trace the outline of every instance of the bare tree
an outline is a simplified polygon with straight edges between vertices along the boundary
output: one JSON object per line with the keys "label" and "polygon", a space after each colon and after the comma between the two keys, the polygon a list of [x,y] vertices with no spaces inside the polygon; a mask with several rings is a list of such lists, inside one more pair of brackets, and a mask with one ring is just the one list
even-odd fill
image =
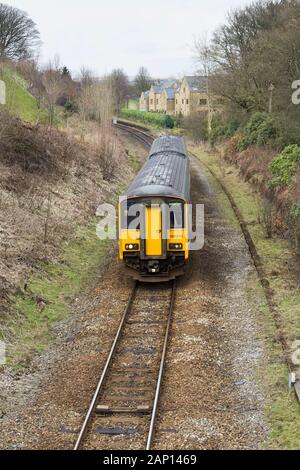
{"label": "bare tree", "polygon": [[44,88],[42,78],[42,73],[39,67],[37,59],[31,59],[29,60],[22,61],[18,63],[18,69],[23,77],[26,79],[28,84],[30,93],[37,98],[38,106],[40,109],[41,105],[42,99],[44,95]]}
{"label": "bare tree", "polygon": [[148,90],[151,86],[151,78],[148,71],[145,67],[140,67],[140,68],[135,78],[134,82],[137,95],[140,96],[143,92]]}
{"label": "bare tree", "polygon": [[202,37],[204,38],[198,39],[195,43],[195,47],[197,54],[197,60],[200,67],[199,73],[201,76],[206,78],[206,89],[208,110],[207,117],[207,121],[208,127],[207,131],[209,144],[211,144],[212,127],[213,111],[213,103],[211,89],[210,84],[210,80],[213,73],[214,68],[214,64],[211,60],[210,51],[210,47],[209,42],[206,36]]}
{"label": "bare tree", "polygon": [[96,118],[100,125],[103,131],[110,128],[112,123],[112,118],[114,110],[115,97],[114,95],[113,84],[111,79],[108,75],[108,77],[103,77],[99,82],[94,84],[92,88],[92,94],[94,98],[94,110]]}
{"label": "bare tree", "polygon": [[0,3],[0,58],[8,58],[13,60],[17,60],[31,57],[34,51],[40,43],[40,34],[33,20],[28,17],[27,13],[7,5]]}
{"label": "bare tree", "polygon": [[53,61],[49,61],[42,74],[42,82],[44,89],[45,102],[47,107],[49,111],[49,118],[50,126],[52,126],[54,121],[55,113],[55,107],[58,99],[63,91],[64,85],[59,64],[59,59],[57,55]]}
{"label": "bare tree", "polygon": [[82,121],[85,122],[87,119],[92,117],[93,110],[94,106],[93,97],[93,87],[94,83],[92,71],[84,67],[82,67],[80,71],[80,90],[78,102],[79,113]]}
{"label": "bare tree", "polygon": [[128,98],[129,92],[129,81],[127,75],[120,69],[116,69],[112,71],[109,77],[111,81],[113,91],[115,99],[115,111],[118,113]]}

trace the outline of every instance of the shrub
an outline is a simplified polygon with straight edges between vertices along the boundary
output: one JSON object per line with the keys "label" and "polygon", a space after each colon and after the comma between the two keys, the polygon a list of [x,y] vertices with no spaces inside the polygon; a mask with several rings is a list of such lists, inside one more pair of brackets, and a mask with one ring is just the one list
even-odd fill
{"label": "shrub", "polygon": [[222,118],[219,116],[215,116],[212,121],[212,141],[215,141],[214,142],[219,138],[230,138],[235,134],[239,127],[239,122],[235,119],[228,119]]}
{"label": "shrub", "polygon": [[293,177],[297,171],[300,166],[300,147],[295,144],[287,146],[277,157],[275,157],[270,167],[273,178],[271,180],[269,184],[269,188],[283,188],[289,186],[292,182]]}
{"label": "shrub", "polygon": [[243,136],[240,142],[239,146],[239,150],[244,150],[252,145],[256,145],[261,146],[266,145],[273,141],[277,139],[279,133],[276,124],[275,119],[269,114],[265,112],[258,112],[253,114],[243,130]]}
{"label": "shrub", "polygon": [[197,143],[201,141],[204,141],[208,139],[208,126],[207,115],[206,111],[201,113],[195,113],[182,119],[182,126],[193,139]]}
{"label": "shrub", "polygon": [[176,120],[171,116],[165,114],[157,113],[145,112],[137,110],[124,108],[121,111],[121,116],[125,118],[130,119],[136,120],[145,124],[154,125],[158,127],[169,128],[171,129],[178,125]]}
{"label": "shrub", "polygon": [[300,224],[300,202],[294,204],[291,211],[291,216],[292,220],[298,224]]}

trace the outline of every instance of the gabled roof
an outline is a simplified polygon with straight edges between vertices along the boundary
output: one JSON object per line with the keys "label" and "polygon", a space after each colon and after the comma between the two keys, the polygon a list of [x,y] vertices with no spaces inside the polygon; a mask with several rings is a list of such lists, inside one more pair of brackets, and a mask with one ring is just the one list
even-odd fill
{"label": "gabled roof", "polygon": [[173,88],[165,88],[163,91],[166,93],[167,97],[167,99],[171,100],[175,99],[175,94],[176,90]]}
{"label": "gabled roof", "polygon": [[152,85],[151,89],[155,94],[159,94],[165,89],[171,89],[174,85],[178,85],[179,84],[177,80],[173,79],[167,79],[159,82],[154,85]]}
{"label": "gabled roof", "polygon": [[207,77],[203,76],[185,76],[184,78],[186,81],[189,87],[192,92],[206,92],[207,82]]}
{"label": "gabled roof", "polygon": [[162,87],[158,85],[152,85],[151,90],[152,91],[156,94],[160,94],[161,93]]}

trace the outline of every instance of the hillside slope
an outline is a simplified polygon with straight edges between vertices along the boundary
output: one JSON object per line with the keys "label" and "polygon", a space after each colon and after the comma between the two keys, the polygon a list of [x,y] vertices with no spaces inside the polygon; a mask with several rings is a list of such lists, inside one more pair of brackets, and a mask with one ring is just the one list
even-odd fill
{"label": "hillside slope", "polygon": [[2,67],[0,70],[0,79],[4,81],[6,86],[6,104],[5,108],[10,112],[23,120],[34,124],[38,122],[45,123],[48,115],[47,111],[39,106],[38,100],[27,91],[27,83],[21,76],[11,69],[7,67]]}

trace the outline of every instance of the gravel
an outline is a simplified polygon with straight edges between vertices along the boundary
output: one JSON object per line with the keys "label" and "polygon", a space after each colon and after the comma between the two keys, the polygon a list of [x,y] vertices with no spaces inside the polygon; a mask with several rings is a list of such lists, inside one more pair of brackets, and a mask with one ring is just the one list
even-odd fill
{"label": "gravel", "polygon": [[[254,269],[243,237],[238,226],[232,226],[226,221],[224,213],[219,206],[216,194],[199,162],[192,160],[193,202],[205,202],[206,214],[206,245],[202,251],[193,253],[186,275],[179,282],[158,423],[155,444],[155,449],[256,449],[262,446],[268,432],[264,410],[268,399],[265,395],[259,372],[264,366],[266,359],[256,310],[246,294],[248,276]],[[117,261],[117,250],[114,250],[107,261],[105,269],[99,272],[96,283],[74,303],[74,315],[55,326],[55,338],[48,351],[34,360],[29,371],[25,375],[5,374],[5,382],[0,384],[0,422],[1,428],[0,449],[71,449],[94,391],[120,318],[127,301],[132,283],[125,275],[123,268]]]}

